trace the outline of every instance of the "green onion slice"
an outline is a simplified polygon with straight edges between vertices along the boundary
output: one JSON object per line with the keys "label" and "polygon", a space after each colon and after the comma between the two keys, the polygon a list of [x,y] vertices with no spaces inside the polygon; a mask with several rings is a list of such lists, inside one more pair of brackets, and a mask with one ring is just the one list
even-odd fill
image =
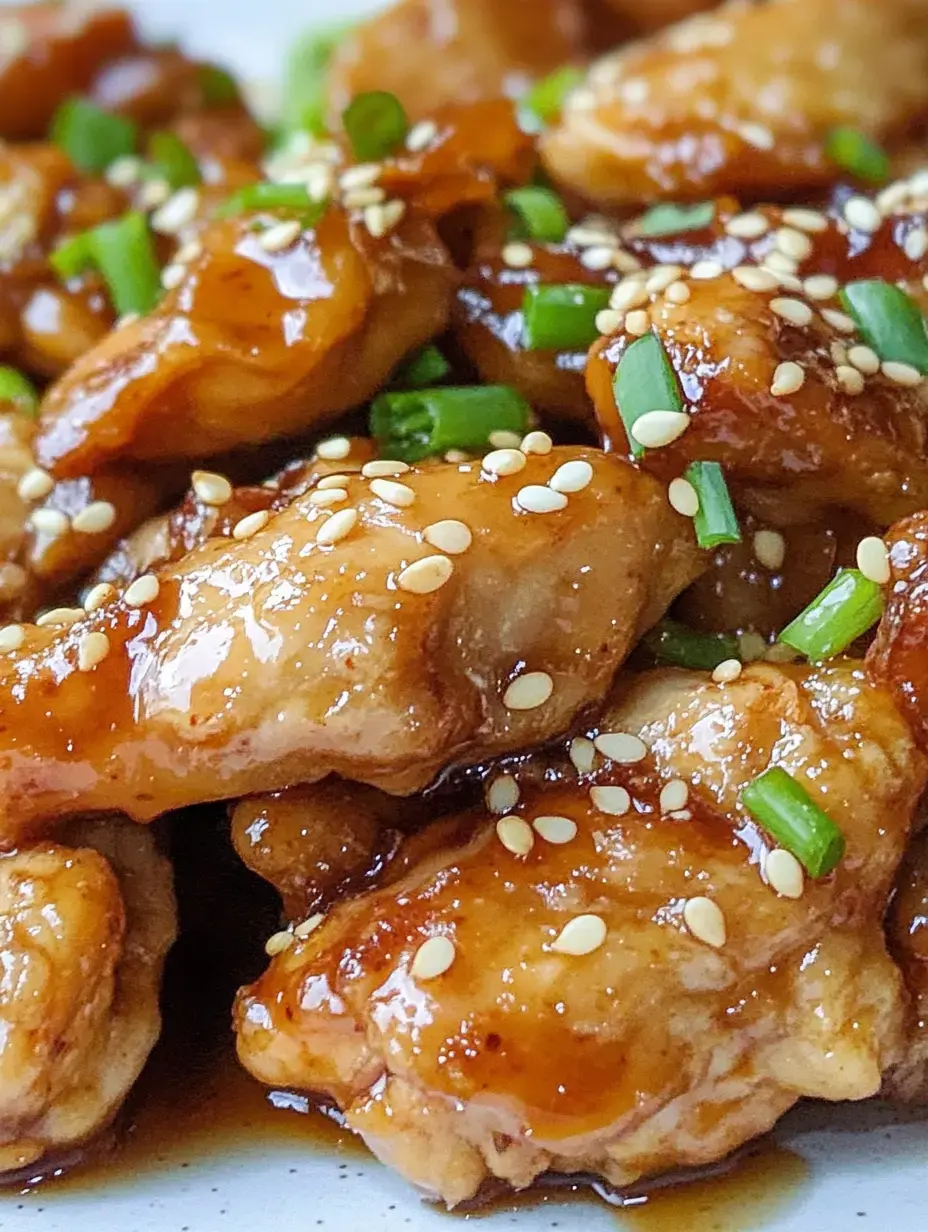
{"label": "green onion slice", "polygon": [[826,139],[826,152],[833,162],[859,179],[875,184],[881,184],[889,178],[891,168],[888,156],[880,146],[860,130],[850,126],[840,126],[831,130]]}
{"label": "green onion slice", "polygon": [[86,231],[61,241],[49,255],[49,261],[54,270],[64,282],[76,277],[95,264],[91,241],[92,232]]}
{"label": "green onion slice", "polygon": [[644,643],[658,661],[689,669],[711,671],[721,663],[731,659],[740,660],[741,654],[737,637],[724,633],[700,632],[670,618],[665,618],[644,637]]}
{"label": "green onion slice", "polygon": [[508,386],[478,386],[474,387],[450,387],[383,393],[371,405],[370,427],[383,455],[412,463],[428,456],[439,455],[452,448],[478,450],[485,448],[492,432],[503,429],[523,434],[527,429],[531,412],[530,406],[518,392]]}
{"label": "green onion slice", "polygon": [[89,100],[74,96],[60,105],[52,121],[50,133],[52,141],[66,152],[74,165],[86,173],[101,173],[119,157],[132,154],[137,147],[138,129],[133,122],[105,111]]}
{"label": "green onion slice", "polygon": [[619,362],[613,381],[614,394],[619,412],[627,434],[632,454],[636,457],[644,456],[645,447],[634,439],[631,432],[632,426],[643,414],[656,410],[682,411],[683,403],[679,382],[659,337],[653,333],[648,333],[632,342],[625,350]]}
{"label": "green onion slice", "polygon": [[5,365],[0,365],[0,402],[12,403],[17,411],[34,417],[38,403],[38,394],[34,385],[16,368]]}
{"label": "green onion slice", "polygon": [[557,119],[561,112],[567,95],[585,80],[585,71],[573,65],[564,65],[534,84],[522,98],[521,105],[535,116],[543,124],[548,124]]}
{"label": "green onion slice", "polygon": [[262,210],[282,209],[297,213],[308,218],[307,226],[318,220],[325,208],[325,203],[313,201],[305,184],[263,182],[244,186],[231,195],[216,211],[217,217],[225,218]]}
{"label": "green onion slice", "polygon": [[721,545],[741,542],[741,532],[721,465],[712,461],[696,461],[686,469],[684,476],[696,490],[699,500],[699,510],[693,519],[698,545],[705,549],[713,549]]}
{"label": "green onion slice", "polygon": [[451,370],[451,366],[439,348],[433,344],[428,344],[406,362],[396,374],[396,383],[404,388],[420,388],[435,385],[446,377]]}
{"label": "green onion slice", "polygon": [[571,224],[563,203],[556,193],[545,187],[529,186],[512,190],[505,194],[504,200],[516,216],[515,238],[525,238],[544,243],[560,243],[565,237]]}
{"label": "green onion slice", "polygon": [[839,654],[880,619],[883,608],[883,596],[880,586],[866,577],[855,568],[841,570],[800,615],[783,630],[778,639],[817,663]]}
{"label": "green onion slice", "polygon": [[915,301],[900,288],[882,279],[867,279],[848,283],[840,292],[840,299],[847,312],[852,316],[866,341],[883,361],[896,361],[911,365],[923,374],[928,373],[928,336],[924,317]]}
{"label": "green onion slice", "polygon": [[203,101],[206,106],[222,106],[237,102],[240,98],[239,88],[232,74],[220,66],[208,63],[199,65],[197,69],[197,77]]}
{"label": "green onion slice", "polygon": [[523,298],[523,346],[529,350],[585,351],[600,336],[595,321],[597,314],[609,304],[611,289],[576,283],[560,284],[534,284],[526,287]]}
{"label": "green onion slice", "polygon": [[152,133],[147,146],[147,155],[152,167],[152,172],[157,178],[165,180],[175,190],[180,188],[199,184],[202,178],[198,161],[188,146],[174,133],[166,131]]}
{"label": "green onion slice", "polygon": [[357,95],[343,112],[342,122],[356,158],[361,162],[376,161],[384,158],[395,151],[404,140],[409,128],[409,121],[403,105],[395,95],[384,91],[373,91]]}
{"label": "green onion slice", "polygon": [[740,791],[739,802],[782,847],[790,851],[814,879],[825,876],[837,866],[845,853],[845,839],[839,827],[813,800],[799,782],[780,766],[771,766]]}
{"label": "green onion slice", "polygon": [[152,310],[158,302],[162,293],[160,270],[147,220],[143,213],[132,211],[113,221],[102,224],[91,232],[91,250],[94,262],[107,284],[112,302],[118,314],[135,313],[144,314]]}
{"label": "green onion slice", "polygon": [[671,203],[662,203],[654,206],[638,219],[634,229],[639,235],[654,237],[698,230],[708,226],[714,218],[716,208],[714,202],[704,202],[691,205],[679,205]]}
{"label": "green onion slice", "polygon": [[282,117],[285,127],[305,130],[320,138],[327,133],[326,114],[326,75],[332,55],[350,27],[350,22],[311,31],[299,39],[290,51],[285,68],[282,98]]}

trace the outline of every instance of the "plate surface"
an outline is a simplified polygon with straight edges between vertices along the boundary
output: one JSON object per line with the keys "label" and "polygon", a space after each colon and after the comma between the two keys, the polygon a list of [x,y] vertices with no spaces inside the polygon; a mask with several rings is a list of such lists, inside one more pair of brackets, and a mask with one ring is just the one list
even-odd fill
{"label": "plate surface", "polygon": [[[147,1152],[137,1147],[110,1174],[98,1167],[88,1177],[22,1194],[0,1195],[0,1232],[313,1232],[451,1232],[466,1225],[420,1203],[411,1189],[369,1157],[339,1143],[337,1135],[304,1134],[305,1119],[281,1112],[280,1130],[266,1134],[257,1125],[267,1119],[243,1111],[240,1132],[212,1138],[187,1132],[179,1119],[175,1148]],[[553,1193],[529,1204],[503,1205],[479,1221],[481,1232],[583,1228],[585,1232],[843,1232],[860,1229],[924,1232],[928,1225],[924,1194],[928,1177],[928,1121],[902,1124],[878,1105],[837,1108],[807,1107],[789,1118],[772,1143],[733,1175],[659,1196],[647,1205],[619,1212],[593,1200],[568,1201]],[[335,21],[378,6],[375,0],[136,0],[132,5],[155,36],[180,36],[191,49],[227,63],[250,77],[272,81],[288,39],[315,21]],[[209,1100],[202,1107],[202,1121],[210,1120]],[[259,1108],[254,1091],[247,1106]]]}

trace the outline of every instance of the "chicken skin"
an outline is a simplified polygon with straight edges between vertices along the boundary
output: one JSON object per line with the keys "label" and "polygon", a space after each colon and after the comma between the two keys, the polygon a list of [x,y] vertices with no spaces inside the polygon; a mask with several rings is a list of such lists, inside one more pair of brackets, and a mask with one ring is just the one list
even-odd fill
{"label": "chicken skin", "polygon": [[153,833],[117,820],[88,820],[68,826],[55,841],[45,840],[0,856],[0,940],[4,971],[0,996],[0,1172],[18,1172],[59,1151],[83,1143],[110,1121],[143,1067],[160,1031],[159,996],[162,966],[175,934],[175,911],[170,866],[157,850]]}
{"label": "chicken skin", "polygon": [[[481,808],[436,824],[462,828],[467,838],[444,842],[400,880],[337,905],[313,931],[299,928],[259,982],[241,992],[235,1014],[240,1058],[260,1081],[314,1091],[335,1102],[376,1154],[421,1188],[452,1205],[471,1198],[493,1177],[522,1189],[544,1172],[597,1172],[618,1187],[652,1172],[713,1161],[767,1128],[802,1095],[835,1100],[867,1098],[879,1089],[883,1071],[901,1058],[905,1006],[901,980],[885,949],[880,921],[928,767],[888,692],[866,687],[859,665],[845,663],[820,669],[753,666],[727,686],[672,668],[648,673],[619,690],[600,722],[567,749],[528,758],[516,772],[520,801],[496,826]],[[848,851],[832,875],[775,891],[770,840],[738,805],[738,790],[773,762],[795,775],[844,832]],[[606,735],[602,754],[584,742]]]}

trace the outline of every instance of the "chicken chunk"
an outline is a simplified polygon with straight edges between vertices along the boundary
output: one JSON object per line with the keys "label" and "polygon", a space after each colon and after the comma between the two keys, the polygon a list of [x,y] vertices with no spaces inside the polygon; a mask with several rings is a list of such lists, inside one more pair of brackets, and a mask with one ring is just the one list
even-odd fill
{"label": "chicken chunk", "polygon": [[[649,672],[617,694],[588,738],[606,737],[601,754],[583,739],[561,752],[529,758],[517,775],[522,794],[509,816],[495,824],[479,809],[453,819],[468,837],[432,852],[400,880],[337,905],[307,938],[300,931],[257,983],[241,991],[236,1010],[239,1056],[259,1081],[313,1091],[337,1103],[374,1152],[422,1189],[452,1205],[471,1198],[493,1177],[522,1189],[545,1171],[599,1173],[617,1187],[658,1171],[717,1160],[769,1126],[799,1098],[860,1099],[873,1095],[903,1046],[904,992],[883,940],[882,917],[927,768],[888,692],[867,687],[859,664],[814,668],[751,667],[734,683],[719,687],[698,674],[672,670]],[[738,805],[738,790],[773,762],[789,770],[830,814],[846,836],[847,854],[832,875],[796,886],[781,881],[769,857],[773,842]]]}
{"label": "chicken chunk", "polygon": [[827,152],[827,136],[836,125],[852,126],[880,140],[899,135],[924,112],[928,98],[928,44],[925,0],[889,0],[876,6],[868,0],[772,0],[760,5],[734,0],[714,13],[695,16],[645,41],[620,50],[594,64],[584,85],[568,96],[560,122],[540,139],[544,161],[553,177],[593,202],[621,205],[661,198],[694,199],[728,191],[760,199],[830,183],[836,172]]}
{"label": "chicken chunk", "polygon": [[46,841],[0,856],[0,940],[4,970],[0,996],[0,1172],[15,1173],[66,1148],[79,1145],[108,1124],[138,1076],[160,1031],[159,996],[162,966],[175,934],[175,910],[170,867],[158,851],[153,833],[110,818],[72,824],[56,841]]}
{"label": "chicken chunk", "polygon": [[923,1102],[928,1094],[928,835],[924,831],[912,842],[899,878],[887,921],[887,931],[890,950],[899,965],[911,998],[911,1005],[907,1023],[909,1038],[905,1055],[888,1079],[889,1094],[908,1102]]}
{"label": "chicken chunk", "polygon": [[629,23],[632,28],[643,30],[654,30],[681,21],[694,13],[715,7],[717,0],[649,0],[644,4],[637,0],[605,0],[606,6],[611,9]]}

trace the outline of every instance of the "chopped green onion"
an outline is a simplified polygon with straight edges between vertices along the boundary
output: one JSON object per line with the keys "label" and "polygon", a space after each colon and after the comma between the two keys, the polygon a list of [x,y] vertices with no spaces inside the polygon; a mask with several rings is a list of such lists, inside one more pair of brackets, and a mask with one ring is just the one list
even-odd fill
{"label": "chopped green onion", "polygon": [[822,661],[840,653],[880,619],[883,608],[883,598],[880,586],[866,577],[856,569],[849,568],[840,571],[803,612],[782,631],[778,640],[797,650],[814,662]]}
{"label": "chopped green onion", "polygon": [[629,440],[631,452],[636,457],[644,456],[645,448],[632,437],[631,429],[635,422],[646,413],[656,410],[682,411],[683,401],[678,380],[660,339],[653,333],[647,333],[630,344],[622,355],[613,380],[613,388],[618,409]]}
{"label": "chopped green onion", "polygon": [[473,387],[449,387],[410,391],[383,393],[371,405],[370,429],[385,456],[412,463],[428,456],[439,455],[452,448],[477,450],[485,448],[493,431],[506,430],[523,433],[527,430],[531,409],[525,399],[512,388],[505,386],[477,386]]}
{"label": "chopped green onion", "polygon": [[102,224],[90,231],[93,260],[107,284],[112,302],[118,314],[136,313],[145,314],[154,308],[162,294],[160,271],[146,217],[140,212],[132,211],[113,221]]}
{"label": "chopped green onion", "polygon": [[662,203],[654,206],[638,219],[635,229],[639,235],[654,237],[698,230],[708,226],[714,218],[716,208],[714,202],[705,202],[692,205],[679,205],[671,203]]}
{"label": "chopped green onion", "polygon": [[51,123],[51,140],[63,149],[77,168],[88,173],[101,173],[119,157],[133,153],[137,147],[138,129],[133,122],[105,111],[89,100],[74,96],[60,105]]}
{"label": "chopped green onion", "polygon": [[38,394],[34,386],[18,369],[5,365],[0,365],[0,402],[12,403],[17,411],[30,416],[34,416],[38,403]]}
{"label": "chopped green onion", "polygon": [[845,853],[845,839],[837,825],[813,800],[796,779],[781,767],[772,765],[738,793],[740,802],[753,818],[761,824],[780,846],[791,852],[814,879],[825,876],[837,866]]}
{"label": "chopped green onion", "polygon": [[276,209],[285,209],[318,220],[326,204],[313,201],[305,184],[264,182],[244,186],[231,195],[216,211],[217,216],[223,218],[235,216],[245,212]]}
{"label": "chopped green onion", "polygon": [[928,335],[924,317],[915,301],[905,292],[898,287],[881,279],[867,279],[848,283],[840,292],[841,302],[857,324],[860,332],[882,361],[894,361],[909,364],[923,374],[928,373]]}
{"label": "chopped green onion", "polygon": [[395,95],[384,91],[373,91],[356,95],[342,114],[342,122],[356,158],[361,162],[377,161],[391,154],[404,140],[409,128],[409,121],[403,105]]}
{"label": "chopped green onion", "polygon": [[512,190],[505,194],[505,202],[517,216],[516,237],[529,239],[540,242],[557,243],[563,240],[570,226],[570,220],[562,202],[556,193],[545,187],[531,186]]}
{"label": "chopped green onion", "polygon": [[740,647],[737,637],[723,633],[700,632],[670,618],[665,618],[644,637],[644,643],[656,658],[662,662],[689,669],[711,671],[721,663],[731,659],[740,660]]}
{"label": "chopped green onion", "polygon": [[85,231],[62,241],[53,249],[49,256],[49,262],[60,278],[65,281],[78,276],[94,264],[91,240],[92,231]]}
{"label": "chopped green onion", "polygon": [[320,138],[327,133],[326,112],[326,75],[333,53],[350,27],[350,22],[309,32],[298,40],[289,53],[285,67],[282,97],[282,117],[285,127],[305,130]]}
{"label": "chopped green onion", "polygon": [[699,500],[699,508],[694,518],[694,526],[699,546],[705,549],[712,549],[723,544],[740,543],[742,536],[722,469],[719,463],[710,461],[692,462],[683,475],[695,489]]}
{"label": "chopped green onion", "polygon": [[240,98],[239,88],[232,74],[219,66],[211,64],[202,64],[197,67],[197,76],[203,101],[206,106],[221,106],[237,102]]}
{"label": "chopped green onion", "polygon": [[200,184],[202,177],[198,161],[188,146],[174,133],[167,131],[153,133],[149,139],[147,147],[148,158],[153,165],[152,170],[156,177],[164,180],[175,190],[180,188]]}
{"label": "chopped green onion", "polygon": [[585,71],[573,65],[564,65],[535,83],[523,97],[521,101],[522,107],[527,109],[544,124],[548,124],[557,119],[561,112],[567,95],[585,80]]}
{"label": "chopped green onion", "polygon": [[435,344],[428,344],[406,362],[396,374],[396,383],[405,388],[419,388],[435,385],[446,377],[451,369],[451,365]]}
{"label": "chopped green onion", "polygon": [[891,168],[888,156],[880,146],[860,130],[849,126],[840,126],[831,130],[826,139],[826,151],[832,161],[861,180],[876,184],[884,183],[889,177]]}
{"label": "chopped green onion", "polygon": [[573,283],[560,284],[533,284],[525,288],[522,307],[523,319],[523,346],[529,350],[585,351],[600,335],[595,323],[596,315],[609,304],[610,288]]}

